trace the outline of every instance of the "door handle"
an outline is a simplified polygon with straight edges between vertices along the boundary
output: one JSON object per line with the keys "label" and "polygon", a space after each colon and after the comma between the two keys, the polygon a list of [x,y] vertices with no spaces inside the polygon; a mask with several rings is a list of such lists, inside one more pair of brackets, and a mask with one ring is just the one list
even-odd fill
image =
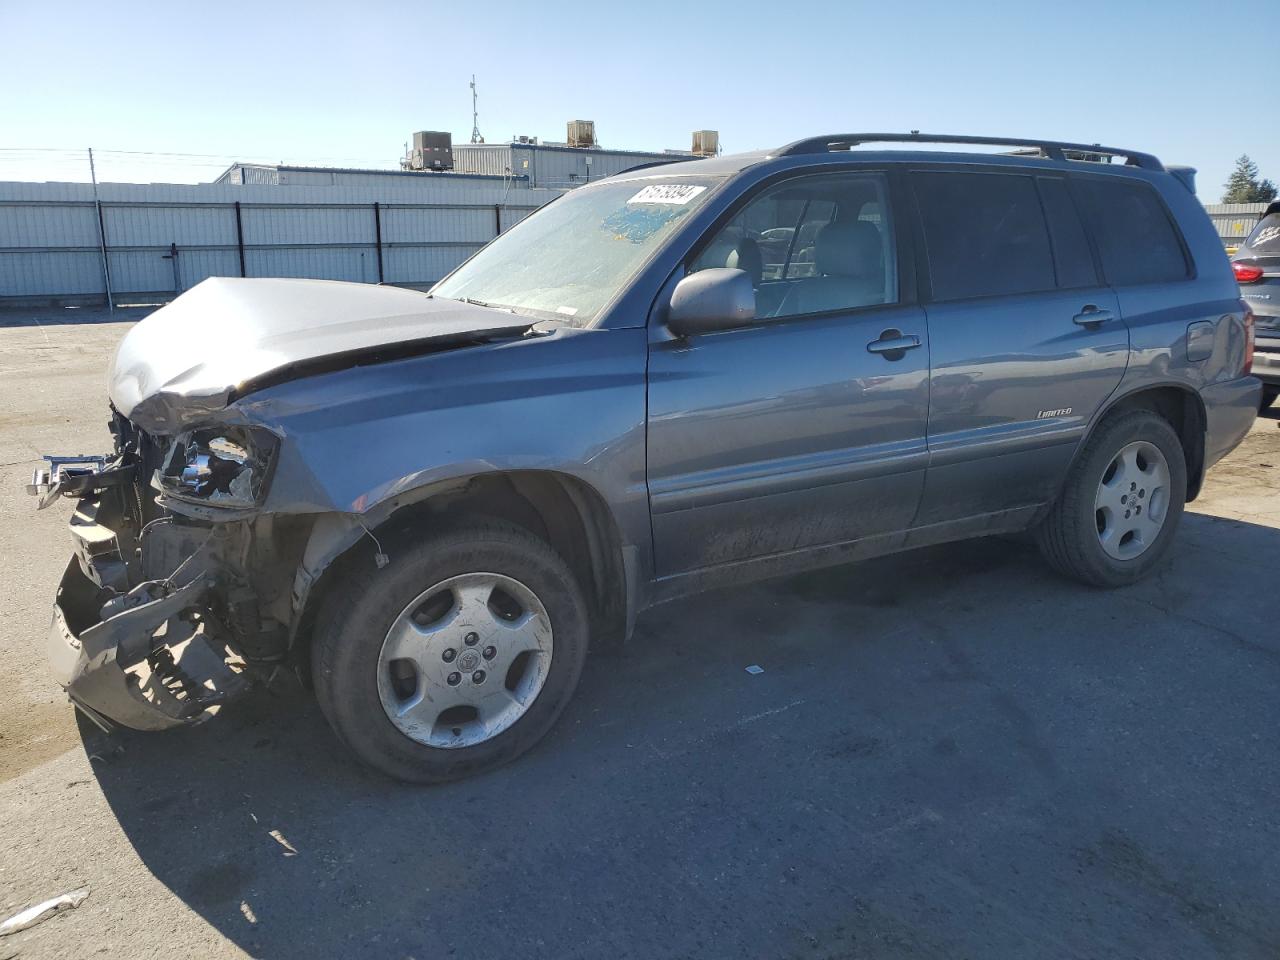
{"label": "door handle", "polygon": [[881,355],[890,360],[897,360],[902,358],[906,351],[921,346],[920,336],[903,334],[898,330],[893,328],[883,331],[878,339],[870,342],[867,346],[868,352]]}
{"label": "door handle", "polygon": [[1113,315],[1111,311],[1099,308],[1094,305],[1086,305],[1081,312],[1074,315],[1073,322],[1078,325],[1091,327],[1113,319]]}

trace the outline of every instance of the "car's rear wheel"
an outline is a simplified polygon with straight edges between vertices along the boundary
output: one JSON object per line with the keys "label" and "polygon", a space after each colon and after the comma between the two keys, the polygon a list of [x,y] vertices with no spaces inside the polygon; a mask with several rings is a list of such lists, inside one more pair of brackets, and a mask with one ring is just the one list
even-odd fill
{"label": "car's rear wheel", "polygon": [[1265,411],[1273,405],[1280,394],[1280,388],[1264,385],[1260,402],[1260,411]]}
{"label": "car's rear wheel", "polygon": [[1135,410],[1108,419],[1098,427],[1071,468],[1062,494],[1036,532],[1041,551],[1052,566],[1065,575],[1097,586],[1112,587],[1133,583],[1148,574],[1168,549],[1183,511],[1186,492],[1186,460],[1179,439],[1169,423],[1151,411]]}
{"label": "car's rear wheel", "polygon": [[313,652],[313,671],[319,704],[339,736],[361,760],[395,778],[415,782],[440,782],[489,770],[524,753],[549,731],[577,685],[587,650],[587,614],[580,590],[569,568],[548,544],[522,529],[505,523],[487,522],[441,534],[395,550],[388,566],[360,565],[343,578],[320,611]]}

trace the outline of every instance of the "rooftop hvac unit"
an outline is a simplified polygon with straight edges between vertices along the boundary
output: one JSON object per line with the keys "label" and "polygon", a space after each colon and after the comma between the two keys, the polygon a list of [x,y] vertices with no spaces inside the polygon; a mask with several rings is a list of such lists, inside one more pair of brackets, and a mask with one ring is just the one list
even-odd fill
{"label": "rooftop hvac unit", "polygon": [[409,160],[409,169],[420,170],[452,170],[454,166],[451,134],[447,132],[429,131],[421,131],[413,133],[413,144]]}
{"label": "rooftop hvac unit", "polygon": [[719,151],[718,131],[712,130],[699,130],[692,133],[692,153],[697,156],[702,157],[715,156]]}
{"label": "rooftop hvac unit", "polygon": [[587,120],[568,121],[567,128],[567,144],[571,147],[587,148],[596,146],[594,122]]}

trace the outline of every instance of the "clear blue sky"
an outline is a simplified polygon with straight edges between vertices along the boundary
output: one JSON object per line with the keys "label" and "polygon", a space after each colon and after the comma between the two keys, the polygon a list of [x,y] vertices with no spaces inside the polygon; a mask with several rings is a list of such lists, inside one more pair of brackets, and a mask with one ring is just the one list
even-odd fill
{"label": "clear blue sky", "polygon": [[639,149],[687,148],[692,129],[718,129],[726,152],[771,145],[818,132],[912,129],[1047,137],[1136,147],[1200,169],[1200,198],[1216,202],[1236,156],[1247,151],[1270,178],[1280,182],[1280,124],[1248,90],[1264,65],[1258,32],[1222,2],[1103,0],[1079,2],[768,2],[693,0],[636,4],[500,2],[181,2],[0,0],[0,179],[82,179],[86,172],[79,156],[58,152],[16,152],[14,148],[94,149],[210,155],[195,159],[103,153],[100,174],[106,180],[206,180],[230,159],[393,166],[413,129],[446,129],[466,141],[471,129],[469,75],[479,77],[481,130],[491,142],[522,133],[562,141],[566,119],[593,119],[604,145]]}

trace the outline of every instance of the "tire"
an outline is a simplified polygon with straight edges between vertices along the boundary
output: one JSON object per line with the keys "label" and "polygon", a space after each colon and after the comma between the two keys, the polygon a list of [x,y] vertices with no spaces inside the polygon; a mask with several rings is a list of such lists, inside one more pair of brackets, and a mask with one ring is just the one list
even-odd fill
{"label": "tire", "polygon": [[1280,393],[1280,388],[1264,385],[1260,401],[1259,412],[1269,409],[1275,402]]}
{"label": "tire", "polygon": [[[527,752],[550,730],[577,686],[588,647],[588,616],[581,589],[564,561],[547,543],[515,525],[488,520],[405,544],[391,552],[390,564],[379,570],[373,562],[352,564],[320,608],[313,643],[313,677],[320,707],[340,739],[362,762],[399,781],[436,784],[489,771]],[[504,625],[548,648],[515,654],[504,676],[501,653],[490,663],[490,638],[502,645]],[[525,684],[523,712],[503,728],[504,710],[516,711],[522,689],[500,690],[524,658],[520,684]],[[461,722],[447,718],[466,713],[466,706],[441,707],[452,697],[475,697],[483,709]],[[499,585],[486,604],[494,623],[485,622],[480,598],[491,581]],[[510,601],[511,612],[494,613],[496,600]],[[398,657],[405,643],[413,645],[414,658]],[[474,670],[459,682],[456,667]],[[472,679],[492,665],[494,675]],[[446,603],[454,606],[433,620]]]}
{"label": "tire", "polygon": [[[1063,492],[1037,530],[1038,547],[1050,565],[1061,574],[1091,585],[1110,588],[1131,584],[1145,577],[1161,560],[1173,538],[1186,501],[1186,463],[1180,440],[1168,422],[1151,411],[1135,410],[1106,419],[1099,425],[1070,469]],[[1168,480],[1144,480],[1143,466],[1152,478],[1158,478],[1162,456]],[[1121,504],[1118,497],[1139,498]]]}

